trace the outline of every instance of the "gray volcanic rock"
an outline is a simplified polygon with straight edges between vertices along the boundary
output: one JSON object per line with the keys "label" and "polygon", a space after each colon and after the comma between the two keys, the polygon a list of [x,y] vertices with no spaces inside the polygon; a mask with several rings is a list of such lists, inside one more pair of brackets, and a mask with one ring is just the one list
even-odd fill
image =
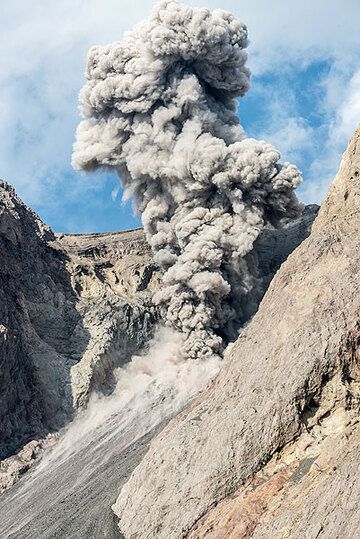
{"label": "gray volcanic rock", "polygon": [[[70,421],[78,408],[86,404],[89,393],[93,388],[109,394],[113,387],[113,370],[128,361],[134,353],[146,345],[160,314],[150,299],[161,284],[160,276],[152,261],[151,253],[141,229],[116,233],[71,235],[54,233],[16,195],[13,189],[4,182],[0,183],[0,459],[10,457],[31,440],[44,438],[49,432],[56,431]],[[255,293],[249,315],[255,311],[270,278],[291,250],[306,237],[317,211],[316,207],[306,210],[300,218],[290,223],[282,230],[265,231],[266,238],[258,240],[252,263],[259,265],[259,288]],[[18,470],[24,469],[21,458],[16,458],[16,463],[7,461],[6,470],[13,469],[11,478],[17,476],[13,465],[18,464]]]}
{"label": "gray volcanic rock", "polygon": [[90,336],[89,344],[77,363],[72,368],[72,393],[75,406],[85,404],[89,393],[93,389],[108,393],[113,387],[113,369],[126,363],[132,355],[145,345],[151,336],[154,327],[159,318],[158,310],[152,303],[151,299],[153,294],[161,285],[160,275],[153,263],[150,249],[146,241],[142,229],[129,231],[99,234],[65,235],[57,234],[57,243],[67,254],[67,269],[71,277],[72,286],[78,298],[77,309]]}
{"label": "gray volcanic rock", "polygon": [[0,462],[0,494],[15,484],[21,477],[24,473],[28,471],[35,461],[43,454],[44,450],[55,444],[57,440],[57,436],[54,434],[49,434],[45,439],[33,440],[29,442],[16,454],[5,459]]}
{"label": "gray volcanic rock", "polygon": [[8,457],[36,435],[42,435],[48,430],[60,427],[71,414],[71,399],[70,368],[78,360],[74,356],[82,353],[88,342],[88,333],[82,325],[80,316],[75,307],[76,298],[71,286],[70,277],[64,265],[64,253],[52,249],[49,244],[55,239],[51,231],[18,199],[10,186],[2,182],[0,189],[0,248],[1,254],[0,279],[0,458]]}
{"label": "gray volcanic rock", "polygon": [[190,407],[171,422],[152,443],[146,456],[123,489],[114,509],[119,518],[122,532],[128,539],[217,538],[275,537],[280,538],[351,538],[357,536],[360,524],[360,490],[356,482],[358,478],[360,377],[358,344],[360,340],[360,283],[358,254],[360,250],[360,128],[353,137],[329,194],[313,226],[311,235],[288,258],[274,278],[254,318],[230,350],[220,374]]}
{"label": "gray volcanic rock", "polygon": [[254,250],[256,254],[259,269],[259,273],[264,282],[264,288],[267,289],[270,282],[277,271],[290,254],[309,236],[312,225],[319,211],[319,206],[314,204],[305,206],[302,215],[296,219],[283,221],[282,227],[277,229],[271,228],[265,228],[263,232],[254,244]]}
{"label": "gray volcanic rock", "polygon": [[246,258],[249,266],[253,267],[253,273],[258,276],[257,285],[252,291],[248,298],[248,305],[245,307],[248,320],[255,314],[262,299],[272,279],[282,264],[293,251],[309,236],[312,225],[319,211],[319,206],[313,204],[305,206],[302,213],[298,218],[294,219],[283,220],[280,228],[266,227],[254,244],[253,251]]}
{"label": "gray volcanic rock", "polygon": [[58,430],[72,418],[76,409],[84,404],[92,387],[106,392],[111,391],[113,369],[129,360],[133,353],[143,347],[150,337],[159,314],[151,301],[152,293],[158,285],[159,277],[153,266],[149,249],[141,231],[134,231],[104,235],[62,236],[56,237],[37,215],[24,205],[9,185],[1,181],[0,189],[0,459],[8,457],[16,452],[26,443],[35,438],[43,437],[50,431]]}

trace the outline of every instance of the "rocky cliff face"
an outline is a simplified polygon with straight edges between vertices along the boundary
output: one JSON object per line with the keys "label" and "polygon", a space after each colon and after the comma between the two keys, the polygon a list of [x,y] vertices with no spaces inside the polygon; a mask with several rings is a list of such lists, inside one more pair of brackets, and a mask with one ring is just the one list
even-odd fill
{"label": "rocky cliff face", "polygon": [[[43,438],[50,432],[56,431],[72,419],[77,409],[85,404],[90,391],[94,389],[109,393],[113,388],[113,369],[122,365],[148,341],[159,315],[151,300],[153,292],[161,285],[160,276],[153,263],[142,229],[117,233],[73,235],[55,234],[30,209],[25,206],[8,184],[1,182],[0,189],[0,459],[5,458],[21,449],[24,444],[35,438]],[[259,281],[264,284],[253,298],[256,306],[270,278],[291,250],[307,236],[318,207],[307,208],[300,220],[291,223],[282,231],[269,230],[273,248],[268,251],[269,239],[258,239],[256,256],[259,260]],[[29,452],[26,448],[25,468],[28,463]]]}
{"label": "rocky cliff face", "polygon": [[87,396],[92,389],[107,393],[112,391],[114,369],[125,364],[131,356],[145,345],[152,334],[154,326],[159,319],[159,314],[151,299],[154,292],[161,284],[160,274],[153,264],[150,250],[144,236],[142,229],[105,234],[57,235],[56,247],[64,251],[67,257],[66,266],[70,276],[72,287],[78,299],[77,309],[81,316],[82,322],[89,334],[89,343],[71,370],[72,396],[75,408],[86,403]]}
{"label": "rocky cliff face", "polygon": [[54,239],[53,234],[32,212],[21,203],[10,186],[2,183],[0,191],[0,248],[1,254],[0,277],[0,385],[0,456],[7,456],[18,449],[24,441],[28,441],[34,434],[43,433],[43,429],[62,425],[71,408],[70,369],[75,360],[72,354],[81,354],[87,344],[87,333],[81,324],[80,317],[75,307],[76,299],[71,286],[70,277],[64,266],[64,253],[51,249],[50,244]]}
{"label": "rocky cliff face", "polygon": [[[73,419],[77,410],[85,405],[92,390],[110,394],[114,385],[114,369],[124,364],[147,343],[160,316],[151,299],[154,292],[161,284],[160,275],[152,261],[151,253],[141,229],[116,233],[71,235],[55,234],[17,197],[13,189],[4,182],[0,182],[0,247],[2,255],[0,273],[0,461],[0,492],[14,484],[32,464],[44,449],[55,442],[57,431]],[[281,230],[266,230],[256,243],[251,262],[258,270],[258,286],[249,305],[249,316],[254,312],[274,273],[289,254],[308,234],[318,208],[314,206],[305,209],[300,219],[287,223]]]}
{"label": "rocky cliff face", "polygon": [[71,420],[76,409],[84,403],[92,387],[106,392],[111,391],[113,369],[127,361],[131,355],[146,343],[158,318],[158,314],[151,302],[152,293],[158,285],[159,276],[152,264],[150,251],[140,230],[108,235],[57,236],[28,208],[21,201],[9,185],[1,182],[0,190],[0,459],[17,452],[23,444],[36,437],[44,437],[47,433],[58,429]]}
{"label": "rocky cliff face", "polygon": [[192,406],[171,422],[153,442],[146,456],[123,489],[114,509],[120,520],[120,528],[128,539],[219,538],[348,538],[357,536],[360,525],[358,467],[360,440],[359,429],[360,377],[358,344],[360,339],[360,288],[358,255],[360,247],[360,128],[355,134],[345,155],[339,172],[308,238],[289,257],[273,280],[252,322],[242,333],[228,354],[223,368],[216,380],[208,387]]}

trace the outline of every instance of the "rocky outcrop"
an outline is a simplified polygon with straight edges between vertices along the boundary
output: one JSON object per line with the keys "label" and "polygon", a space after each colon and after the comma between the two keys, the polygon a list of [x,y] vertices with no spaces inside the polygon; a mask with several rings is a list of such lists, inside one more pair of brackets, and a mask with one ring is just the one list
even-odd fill
{"label": "rocky outcrop", "polygon": [[44,450],[55,444],[57,440],[57,436],[53,434],[49,434],[45,439],[33,440],[29,442],[16,454],[5,459],[0,462],[0,494],[11,487],[26,473],[38,457],[43,454]]}
{"label": "rocky outcrop", "polygon": [[153,291],[158,285],[159,277],[153,266],[149,249],[140,230],[108,235],[57,236],[28,208],[23,204],[9,185],[2,182],[0,188],[0,459],[10,456],[31,440],[45,437],[48,432],[58,430],[72,418],[76,409],[85,403],[91,387],[111,392],[113,369],[123,364],[149,339],[158,314],[151,301]]}
{"label": "rocky outcrop", "polygon": [[150,250],[141,229],[136,230],[103,234],[57,235],[56,247],[62,249],[67,255],[66,266],[70,276],[73,289],[78,299],[77,310],[81,315],[82,323],[89,333],[89,343],[86,349],[71,370],[73,403],[76,407],[86,403],[89,392],[93,389],[108,393],[113,389],[113,370],[126,363],[132,355],[145,345],[151,336],[155,324],[159,319],[159,314],[151,299],[154,292],[161,285],[160,274],[153,264]]}
{"label": "rocky outcrop", "polygon": [[55,239],[51,231],[16,196],[12,188],[2,182],[0,190],[0,250],[1,254],[0,277],[0,458],[8,457],[36,435],[44,435],[46,430],[61,426],[71,413],[70,367],[77,361],[75,356],[82,353],[88,342],[88,335],[81,323],[81,318],[75,307],[76,299],[71,286],[70,277],[65,268],[65,254],[50,247],[50,243]]}
{"label": "rocky outcrop", "polygon": [[[359,478],[358,464],[360,435],[358,406],[348,404],[349,389],[347,381],[342,380],[340,372],[324,385],[319,403],[309,413],[299,436],[275,453],[271,460],[231,495],[207,512],[195,525],[188,535],[188,539],[254,539],[283,538],[288,537],[301,539],[305,537],[351,538],[356,537],[360,522],[358,505],[359,499],[356,489]],[[355,388],[356,399],[359,393]]]}
{"label": "rocky outcrop", "polygon": [[360,339],[360,286],[358,254],[360,250],[360,128],[355,134],[345,155],[338,174],[308,238],[288,258],[274,278],[254,318],[228,353],[224,366],[217,378],[189,408],[172,421],[152,443],[146,456],[123,489],[114,508],[125,536],[132,539],[224,538],[348,538],[357,536],[360,523],[360,492],[358,485],[360,376],[358,346]]}
{"label": "rocky outcrop", "polygon": [[[54,234],[16,195],[13,189],[4,182],[0,182],[0,458],[6,458],[20,450],[22,446],[32,440],[41,440],[50,432],[56,431],[72,419],[77,409],[86,403],[89,393],[93,389],[107,393],[112,392],[114,368],[121,366],[148,341],[159,315],[151,300],[153,293],[161,285],[160,276],[152,261],[151,253],[141,229],[116,233],[74,235]],[[254,301],[256,307],[270,277],[292,249],[306,237],[317,210],[315,206],[306,210],[302,217],[286,226],[283,231],[270,230],[265,233],[272,237],[272,248],[268,250],[269,240],[258,240],[254,257],[258,257],[260,286]],[[9,468],[23,469],[20,456]]]}

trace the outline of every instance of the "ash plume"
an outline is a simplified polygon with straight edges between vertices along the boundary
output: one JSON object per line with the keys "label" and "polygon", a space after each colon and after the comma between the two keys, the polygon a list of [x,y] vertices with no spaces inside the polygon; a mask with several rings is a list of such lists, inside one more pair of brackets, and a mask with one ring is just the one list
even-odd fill
{"label": "ash plume", "polygon": [[247,27],[227,12],[220,10],[194,9],[172,0],[166,0],[159,3],[150,16],[125,36],[122,42],[91,48],[88,55],[86,82],[80,94],[80,107],[86,119],[78,126],[72,161],[75,168],[92,171],[100,167],[110,167],[117,170],[127,196],[133,196],[141,213],[145,231],[157,264],[163,270],[164,288],[154,298],[163,308],[165,322],[184,335],[186,357],[198,358],[221,354],[225,343],[232,338],[244,319],[247,297],[257,282],[246,258],[265,224],[277,225],[282,217],[294,217],[300,209],[293,191],[301,181],[297,168],[287,163],[279,164],[280,154],[270,144],[245,137],[237,115],[237,97],[244,95],[249,88],[249,71],[246,65]]}

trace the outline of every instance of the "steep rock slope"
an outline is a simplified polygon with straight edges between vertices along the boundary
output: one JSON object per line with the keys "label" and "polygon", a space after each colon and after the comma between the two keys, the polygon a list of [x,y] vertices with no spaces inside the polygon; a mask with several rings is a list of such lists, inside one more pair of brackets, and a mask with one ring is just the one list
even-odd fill
{"label": "steep rock slope", "polygon": [[[158,309],[150,301],[154,292],[161,284],[160,276],[152,261],[151,253],[141,229],[103,234],[55,234],[17,196],[9,184],[0,181],[0,460],[18,452],[28,441],[46,436],[48,432],[55,431],[71,420],[76,410],[85,404],[90,391],[94,389],[109,393],[113,386],[113,369],[127,362],[132,355],[146,344],[159,317]],[[265,232],[269,237],[259,238],[254,256],[259,260],[259,282],[263,283],[253,300],[256,306],[271,276],[290,251],[308,235],[318,207],[308,207],[300,218],[290,223],[282,231],[270,230]],[[18,470],[25,469],[42,444],[37,446],[31,443],[16,461]],[[2,466],[7,485],[7,470],[14,468],[11,460]],[[273,244],[273,249],[268,249],[269,242]]]}
{"label": "steep rock slope", "polygon": [[[164,427],[177,410],[181,410],[203,384],[200,372],[193,381],[188,371],[185,377],[192,382],[183,386],[184,379],[165,369],[157,378],[156,384],[141,388],[142,384],[132,382],[131,387],[136,393],[130,402],[118,387],[111,396],[94,399],[87,410],[79,417],[59,436],[55,447],[45,453],[41,461],[35,466],[15,485],[0,496],[0,537],[23,539],[42,539],[60,537],[83,539],[105,537],[114,539],[122,537],[111,507],[116,500],[119,490],[144,455],[153,436]],[[127,294],[131,297],[134,286],[129,289],[126,268],[121,268],[124,260],[117,252],[116,242],[123,236],[133,240],[140,232],[129,234],[89,235],[59,237],[70,257],[69,265],[74,287],[83,296],[78,300],[86,302],[86,296],[95,298],[104,287],[122,294],[125,284]],[[291,245],[291,241],[300,241],[301,234],[308,232],[309,216],[306,211],[302,219],[275,233],[282,239],[268,238],[276,249],[269,249],[266,244],[257,244],[257,256],[265,278],[276,267],[284,253],[284,245]],[[0,464],[0,488],[3,479],[5,489],[16,481],[16,476],[28,469],[35,454],[43,448],[34,441],[28,443],[16,457],[11,457]],[[128,243],[136,262],[136,246]],[[113,266],[117,268],[120,279],[113,277]],[[49,436],[41,445],[47,445],[53,441]],[[131,274],[137,272],[141,269],[132,267]],[[108,266],[104,261],[113,260],[113,265]],[[208,366],[202,375],[209,376]],[[143,287],[141,278],[136,287]],[[7,470],[3,476],[1,470]]]}
{"label": "steep rock slope", "polygon": [[15,453],[27,442],[35,437],[43,437],[50,431],[59,429],[72,418],[75,410],[84,403],[91,387],[110,392],[113,369],[128,360],[132,354],[147,342],[158,314],[151,301],[153,291],[158,285],[158,276],[152,264],[150,251],[140,230],[110,235],[64,236],[56,237],[29,208],[25,206],[8,184],[1,182],[0,189],[0,459]]}
{"label": "steep rock slope", "polygon": [[120,527],[127,538],[243,538],[247,537],[310,538],[348,538],[357,536],[360,523],[358,476],[360,379],[358,345],[360,337],[359,251],[360,247],[360,128],[353,136],[333,185],[308,238],[289,257],[273,280],[254,318],[229,352],[224,367],[217,378],[192,406],[175,419],[152,443],[146,456],[123,489],[114,509],[120,519]]}
{"label": "steep rock slope", "polygon": [[65,235],[57,234],[57,244],[67,255],[66,267],[71,277],[72,287],[78,299],[77,309],[81,314],[84,325],[89,333],[90,340],[86,349],[72,369],[72,394],[75,407],[85,403],[89,392],[93,389],[110,392],[113,384],[113,369],[127,362],[150,338],[154,325],[159,319],[159,314],[151,299],[153,294],[161,285],[160,275],[153,263],[150,249],[145,239],[142,229],[129,231],[99,234]]}
{"label": "steep rock slope", "polygon": [[70,277],[64,266],[63,253],[55,251],[48,245],[54,238],[50,229],[43,224],[32,211],[25,207],[17,197],[11,187],[3,183],[0,190],[0,250],[1,254],[0,279],[0,458],[9,455],[36,434],[43,433],[45,427],[50,428],[63,424],[65,417],[71,413],[70,367],[76,360],[73,355],[80,355],[87,345],[88,335],[75,308],[76,300],[70,282]]}

